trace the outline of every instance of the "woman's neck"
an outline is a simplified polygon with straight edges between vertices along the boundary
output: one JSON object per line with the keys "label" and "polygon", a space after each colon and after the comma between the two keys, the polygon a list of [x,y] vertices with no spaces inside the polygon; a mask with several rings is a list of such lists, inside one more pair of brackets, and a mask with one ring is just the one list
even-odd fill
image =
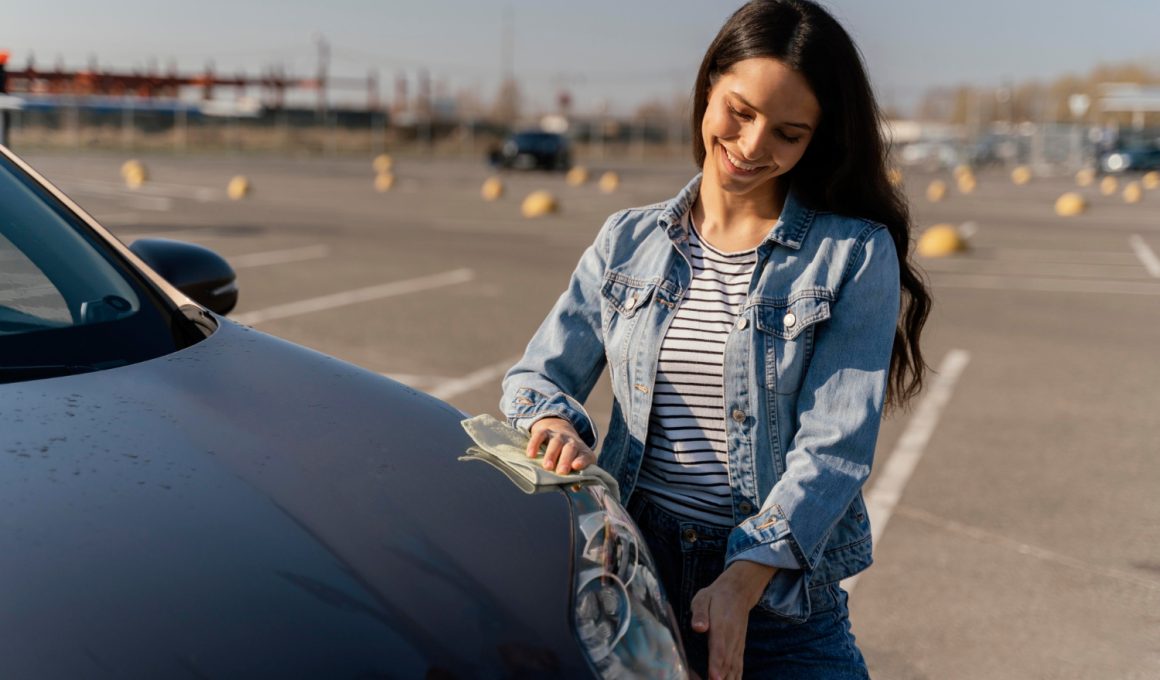
{"label": "woman's neck", "polygon": [[693,206],[693,218],[700,235],[714,247],[727,252],[752,249],[761,243],[780,215],[785,202],[787,182],[775,181],[772,187],[766,185],[746,194],[741,194],[725,191],[715,177],[707,171],[703,178],[698,197]]}

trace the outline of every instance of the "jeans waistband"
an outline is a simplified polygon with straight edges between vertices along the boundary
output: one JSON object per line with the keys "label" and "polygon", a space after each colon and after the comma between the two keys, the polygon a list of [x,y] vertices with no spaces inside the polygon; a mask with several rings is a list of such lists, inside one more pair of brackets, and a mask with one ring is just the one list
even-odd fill
{"label": "jeans waistband", "polygon": [[700,549],[717,549],[724,552],[727,546],[728,537],[733,529],[703,523],[683,518],[672,513],[649,501],[644,494],[635,493],[630,500],[628,508],[630,514],[642,531],[652,535],[657,539],[679,543],[683,549],[695,545]]}

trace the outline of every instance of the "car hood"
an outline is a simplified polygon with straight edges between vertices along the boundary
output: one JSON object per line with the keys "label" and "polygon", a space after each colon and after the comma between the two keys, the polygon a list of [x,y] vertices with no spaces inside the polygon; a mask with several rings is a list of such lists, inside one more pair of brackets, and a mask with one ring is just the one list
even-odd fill
{"label": "car hood", "polygon": [[571,520],[564,492],[523,495],[498,471],[483,463],[456,460],[471,443],[458,423],[463,415],[443,402],[349,364],[224,320],[213,336],[180,352],[143,363],[82,375],[0,386],[0,602],[0,675],[7,677],[254,677],[532,677],[583,674],[585,666],[569,624]]}

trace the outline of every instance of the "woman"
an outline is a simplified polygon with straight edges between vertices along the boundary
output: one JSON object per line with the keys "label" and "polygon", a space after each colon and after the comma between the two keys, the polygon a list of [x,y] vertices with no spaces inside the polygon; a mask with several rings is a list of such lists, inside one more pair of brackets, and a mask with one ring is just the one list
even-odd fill
{"label": "woman", "polygon": [[[856,47],[838,22],[808,0],[752,1],[732,15],[708,49],[695,82],[693,120],[694,156],[702,171],[673,201],[613,214],[582,258],[566,290],[505,379],[502,408],[512,425],[530,431],[529,456],[546,447],[544,466],[562,473],[598,462],[619,480],[623,499],[644,534],[677,615],[691,668],[711,678],[755,677],[865,678],[866,666],[851,634],[845,595],[838,583],[871,563],[870,529],[860,489],[868,477],[883,408],[903,405],[920,390],[925,369],[918,340],[930,307],[930,297],[910,261],[909,208],[888,180],[877,107]],[[607,364],[616,398],[599,460],[591,449],[598,437],[581,404]]]}

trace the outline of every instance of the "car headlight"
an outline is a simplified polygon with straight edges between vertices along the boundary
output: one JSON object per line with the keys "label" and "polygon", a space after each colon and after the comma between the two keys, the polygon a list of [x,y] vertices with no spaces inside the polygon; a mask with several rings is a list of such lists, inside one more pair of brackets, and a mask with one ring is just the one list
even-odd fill
{"label": "car headlight", "polygon": [[576,556],[573,573],[575,586],[573,613],[576,632],[593,668],[600,678],[687,678],[687,668],[671,608],[663,596],[653,563],[643,539],[623,508],[602,486],[593,485],[571,494],[576,525]]}

